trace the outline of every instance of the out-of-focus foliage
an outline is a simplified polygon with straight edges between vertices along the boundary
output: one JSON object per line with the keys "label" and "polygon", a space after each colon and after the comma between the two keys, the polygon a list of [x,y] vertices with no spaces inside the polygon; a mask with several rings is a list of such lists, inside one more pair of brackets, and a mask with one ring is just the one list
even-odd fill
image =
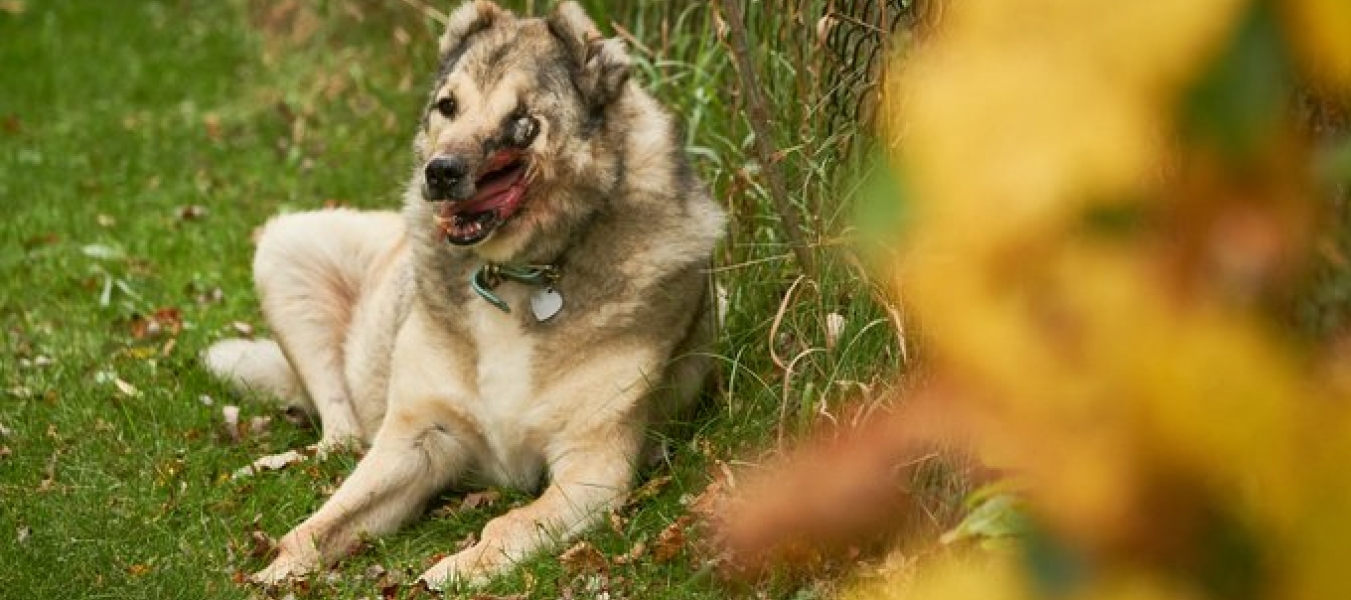
{"label": "out-of-focus foliage", "polygon": [[969,436],[984,463],[1008,470],[1026,499],[1033,529],[1011,553],[947,553],[912,572],[855,591],[858,598],[1351,598],[1351,370],[1288,334],[1279,307],[1298,280],[1331,188],[1317,177],[1322,148],[1299,122],[1296,104],[1306,85],[1345,107],[1351,87],[1351,3],[1326,1],[1164,0],[1036,0],[993,2],[955,0],[948,5],[937,32],[889,77],[887,123],[907,192],[905,258],[895,271],[894,286],[926,333],[924,349],[943,391],[929,398],[948,414],[947,430]]}

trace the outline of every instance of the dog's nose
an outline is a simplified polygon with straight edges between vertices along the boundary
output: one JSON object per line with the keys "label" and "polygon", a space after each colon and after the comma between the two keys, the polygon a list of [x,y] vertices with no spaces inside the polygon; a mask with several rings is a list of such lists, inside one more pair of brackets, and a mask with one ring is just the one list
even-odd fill
{"label": "dog's nose", "polygon": [[436,197],[443,198],[448,197],[452,189],[456,187],[469,172],[468,162],[464,158],[457,156],[438,156],[429,161],[424,170],[425,178],[428,189],[432,191]]}

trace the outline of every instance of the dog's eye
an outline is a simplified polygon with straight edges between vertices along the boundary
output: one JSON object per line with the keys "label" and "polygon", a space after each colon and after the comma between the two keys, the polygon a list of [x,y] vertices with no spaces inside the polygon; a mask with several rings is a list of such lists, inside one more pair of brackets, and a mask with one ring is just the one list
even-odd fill
{"label": "dog's eye", "polygon": [[454,117],[458,108],[457,103],[453,97],[444,97],[436,102],[436,109],[442,116],[449,119]]}
{"label": "dog's eye", "polygon": [[518,146],[527,146],[533,141],[538,132],[539,126],[538,121],[533,117],[526,115],[514,117],[512,125],[512,142]]}

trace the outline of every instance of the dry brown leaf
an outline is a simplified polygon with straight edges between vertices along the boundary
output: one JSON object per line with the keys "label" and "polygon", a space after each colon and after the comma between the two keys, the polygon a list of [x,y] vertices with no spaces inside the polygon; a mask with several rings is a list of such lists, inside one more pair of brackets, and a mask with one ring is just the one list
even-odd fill
{"label": "dry brown leaf", "polygon": [[151,572],[151,568],[148,564],[134,564],[127,568],[128,574],[137,577],[143,576]]}
{"label": "dry brown leaf", "polygon": [[686,530],[694,521],[693,517],[685,514],[670,524],[658,535],[652,554],[654,560],[659,563],[670,561],[680,555],[684,550],[687,544]]}
{"label": "dry brown leaf", "polygon": [[611,528],[616,534],[623,535],[626,527],[628,523],[628,519],[618,512],[610,512],[608,516],[608,521]]}
{"label": "dry brown leaf", "polygon": [[221,125],[219,116],[215,113],[207,113],[203,118],[203,124],[205,128],[207,136],[212,142],[219,142],[222,136],[221,131]]}
{"label": "dry brown leaf", "polygon": [[276,541],[256,526],[250,532],[250,538],[249,555],[254,559],[262,559],[271,557],[274,553],[276,546]]}
{"label": "dry brown leaf", "polygon": [[23,14],[26,10],[26,4],[21,0],[4,0],[0,2],[0,12],[4,12],[13,15]]}
{"label": "dry brown leaf", "polygon": [[483,507],[491,506],[499,500],[501,495],[498,490],[490,489],[478,492],[473,492],[466,494],[460,505],[459,510],[471,510]]}
{"label": "dry brown leaf", "polygon": [[180,220],[187,221],[193,221],[205,218],[210,213],[206,207],[199,205],[186,205],[178,208],[177,215]]}
{"label": "dry brown leaf", "polygon": [[579,541],[562,553],[559,557],[560,562],[570,574],[597,572],[605,571],[608,567],[608,562],[603,554],[591,544],[585,541]]}
{"label": "dry brown leaf", "polygon": [[157,338],[165,334],[176,336],[180,333],[183,327],[182,316],[180,309],[173,307],[160,307],[150,316],[137,316],[131,320],[131,334],[133,339],[140,340]]}

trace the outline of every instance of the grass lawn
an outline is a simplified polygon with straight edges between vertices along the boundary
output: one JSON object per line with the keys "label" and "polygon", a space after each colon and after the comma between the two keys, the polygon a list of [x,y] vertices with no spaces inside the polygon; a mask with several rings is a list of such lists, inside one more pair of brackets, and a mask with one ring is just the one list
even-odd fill
{"label": "grass lawn", "polygon": [[[253,532],[279,536],[314,510],[354,464],[351,456],[234,481],[229,474],[258,456],[313,443],[316,432],[285,421],[264,399],[235,397],[200,368],[196,355],[211,342],[249,327],[265,333],[250,281],[251,232],[272,213],[334,205],[393,208],[412,163],[409,147],[433,64],[434,23],[403,2],[324,2],[18,0],[0,4],[0,426],[0,598],[244,598],[259,593],[233,580],[264,565]],[[734,78],[705,11],[682,12],[660,56],[643,55],[639,77],[686,116],[700,169],[725,200],[735,220],[717,275],[731,292],[732,314],[717,351],[726,359],[706,411],[675,445],[671,463],[645,475],[655,493],[585,538],[609,558],[655,542],[660,532],[686,512],[682,500],[702,490],[710,464],[772,441],[780,429],[797,432],[855,389],[894,373],[901,361],[890,324],[849,269],[831,265],[789,304],[771,341],[771,323],[795,275],[763,191],[747,177],[747,127],[727,92]],[[431,514],[296,590],[298,597],[379,597],[383,587],[403,598],[411,592],[388,584],[415,574],[523,496],[506,492],[490,506],[464,507],[463,496],[449,493],[433,504]],[[688,551],[666,561],[648,554],[596,578],[551,556],[541,556],[487,591],[547,598],[608,588],[614,597],[720,598],[738,592],[719,585]],[[834,181],[817,156],[806,156],[790,174],[796,205],[807,213]],[[221,414],[227,404],[241,407],[243,422],[269,417],[262,430],[228,435]],[[767,354],[771,343],[789,357],[806,352],[787,385]],[[831,312],[844,316],[844,335],[827,352],[820,323]],[[812,213],[824,231],[846,212],[839,207]],[[641,22],[629,26],[638,39],[657,40],[656,29]],[[783,142],[795,138],[804,128],[779,123]],[[816,587],[766,592],[811,598]]]}

